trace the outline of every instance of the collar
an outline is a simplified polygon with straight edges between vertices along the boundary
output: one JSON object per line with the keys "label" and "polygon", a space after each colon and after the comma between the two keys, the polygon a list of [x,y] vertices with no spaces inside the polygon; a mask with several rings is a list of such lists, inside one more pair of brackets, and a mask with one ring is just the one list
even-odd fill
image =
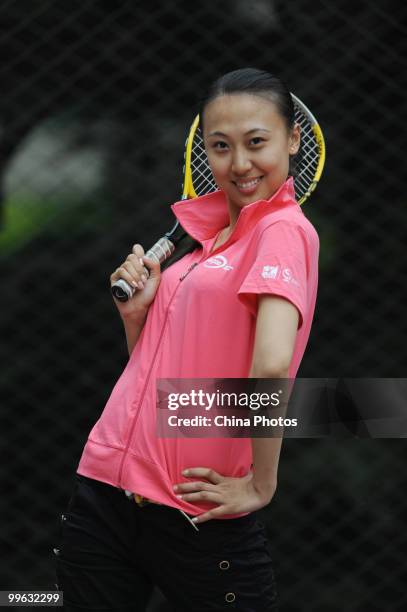
{"label": "collar", "polygon": [[[193,238],[201,242],[213,238],[218,232],[229,224],[229,212],[226,197],[223,191],[219,190],[211,193],[188,200],[181,200],[171,206],[173,212],[186,232]],[[292,206],[297,207],[301,211],[300,207],[295,199],[294,182],[293,177],[289,177],[269,200],[259,200],[247,205],[241,209],[237,222],[231,235],[235,239],[252,227],[265,215]]]}

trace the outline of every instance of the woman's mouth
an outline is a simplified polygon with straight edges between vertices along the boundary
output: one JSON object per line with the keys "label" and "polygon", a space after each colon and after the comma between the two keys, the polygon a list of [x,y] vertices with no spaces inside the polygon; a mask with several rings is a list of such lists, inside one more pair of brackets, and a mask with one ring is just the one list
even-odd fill
{"label": "woman's mouth", "polygon": [[233,181],[239,192],[245,195],[250,195],[256,191],[258,185],[263,177],[257,177],[255,178],[245,179],[241,179],[237,181]]}

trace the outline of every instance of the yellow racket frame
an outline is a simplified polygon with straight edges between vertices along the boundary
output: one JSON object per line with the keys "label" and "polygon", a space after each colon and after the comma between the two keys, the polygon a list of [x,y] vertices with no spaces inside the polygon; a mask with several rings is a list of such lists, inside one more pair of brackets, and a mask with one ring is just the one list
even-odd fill
{"label": "yellow racket frame", "polygon": [[192,124],[188,135],[185,154],[185,162],[184,183],[183,190],[182,199],[194,198],[198,196],[197,195],[193,186],[191,165],[192,149],[195,133],[199,125],[200,118],[198,114],[194,120]]}

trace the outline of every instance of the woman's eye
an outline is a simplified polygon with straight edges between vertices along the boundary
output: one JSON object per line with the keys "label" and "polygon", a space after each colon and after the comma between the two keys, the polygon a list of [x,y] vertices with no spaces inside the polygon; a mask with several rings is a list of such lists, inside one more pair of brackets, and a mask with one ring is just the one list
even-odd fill
{"label": "woman's eye", "polygon": [[264,139],[260,137],[255,137],[251,139],[250,143],[254,145],[257,145],[262,143],[263,141],[264,143]]}
{"label": "woman's eye", "polygon": [[226,143],[223,141],[218,141],[214,143],[213,146],[216,149],[220,149],[222,150],[227,148],[227,143]]}

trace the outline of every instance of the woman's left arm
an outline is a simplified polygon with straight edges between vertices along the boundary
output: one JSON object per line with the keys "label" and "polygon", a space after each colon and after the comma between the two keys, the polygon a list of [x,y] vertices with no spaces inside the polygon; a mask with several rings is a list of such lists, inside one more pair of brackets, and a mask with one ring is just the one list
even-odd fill
{"label": "woman's left arm", "polygon": [[[207,481],[196,480],[192,482],[177,483],[173,488],[180,498],[190,502],[210,501],[219,505],[195,518],[193,522],[202,522],[228,514],[256,511],[270,502],[276,489],[278,462],[282,438],[252,438],[254,471],[242,477],[226,477],[207,467],[192,467],[182,473],[186,477],[203,478]],[[294,347],[299,317],[298,311],[294,305],[286,299],[267,294],[259,296],[259,303],[252,363],[249,375],[252,378],[287,378]]]}
{"label": "woman's left arm", "polygon": [[[256,329],[252,363],[249,375],[250,378],[289,378],[289,367],[292,359],[299,319],[298,309],[286,299],[272,295],[260,295],[256,325]],[[254,472],[252,484],[266,506],[271,500],[277,487],[277,474],[279,458],[282,442],[282,438],[252,438],[252,445]]]}

